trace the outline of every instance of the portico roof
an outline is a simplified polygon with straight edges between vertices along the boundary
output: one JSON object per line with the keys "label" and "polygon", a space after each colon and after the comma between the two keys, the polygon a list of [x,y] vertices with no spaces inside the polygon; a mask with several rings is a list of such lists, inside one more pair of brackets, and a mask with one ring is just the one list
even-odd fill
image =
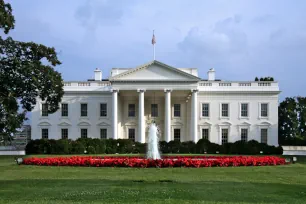
{"label": "portico roof", "polygon": [[185,72],[181,70],[168,65],[158,61],[155,60],[150,62],[129,70],[109,78],[110,81],[184,81],[197,82],[201,80],[200,78],[193,75]]}

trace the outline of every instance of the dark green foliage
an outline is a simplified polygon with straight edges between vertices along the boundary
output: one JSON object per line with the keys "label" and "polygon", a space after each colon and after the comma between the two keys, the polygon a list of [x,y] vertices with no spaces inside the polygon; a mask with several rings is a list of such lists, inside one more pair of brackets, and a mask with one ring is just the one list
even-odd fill
{"label": "dark green foliage", "polygon": [[4,3],[4,0],[0,0],[0,29],[3,29],[5,34],[9,34],[7,33],[12,29],[14,29],[15,20],[13,15],[12,13],[12,9],[10,4],[8,3]]}
{"label": "dark green foliage", "polygon": [[[98,154],[113,154],[117,153],[122,154],[127,154],[134,153],[145,154],[147,145],[127,139],[120,139],[116,140],[112,139],[104,139],[80,138],[75,141],[62,139],[60,140],[47,140],[43,139],[39,140],[33,140],[28,143],[26,147],[26,153],[29,154]],[[180,153],[185,154],[197,153],[198,154],[214,154],[218,153],[223,154],[254,155],[259,154],[261,150],[264,154],[282,154],[282,147],[275,147],[260,143],[254,140],[248,142],[238,141],[234,143],[229,143],[222,145],[212,143],[205,139],[200,139],[197,144],[191,141],[182,142],[178,141],[170,141],[169,143],[162,141],[159,143],[162,154],[172,153],[176,154]]]}
{"label": "dark green foliage", "polygon": [[[10,142],[12,134],[16,132],[16,129],[20,127],[26,118],[26,112],[32,110],[36,104],[36,100],[38,97],[45,101],[48,105],[48,109],[49,113],[53,113],[59,108],[59,104],[63,95],[63,86],[61,74],[53,69],[61,63],[57,57],[55,49],[31,42],[22,42],[16,41],[9,37],[3,38],[4,35],[0,35],[0,113],[0,139],[6,142]],[[9,33],[9,30],[14,28],[14,18],[12,14],[12,9],[9,3],[5,4],[3,0],[0,0],[0,29],[3,29],[5,34]],[[23,111],[18,111],[21,107]]]}
{"label": "dark green foliage", "polygon": [[274,81],[274,78],[272,77],[263,77],[265,78],[261,77],[259,80],[258,77],[255,77],[255,81]]}
{"label": "dark green foliage", "polygon": [[281,102],[278,109],[279,113],[279,143],[283,145],[305,145],[306,143],[306,97],[288,97],[282,102]]}

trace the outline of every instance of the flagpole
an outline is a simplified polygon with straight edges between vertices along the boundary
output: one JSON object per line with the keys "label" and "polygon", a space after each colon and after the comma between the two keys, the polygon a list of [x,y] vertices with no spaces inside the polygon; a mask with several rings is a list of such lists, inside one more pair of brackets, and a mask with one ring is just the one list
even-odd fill
{"label": "flagpole", "polygon": [[[153,45],[153,58],[155,61],[155,43],[154,41]],[[153,29],[153,34],[154,40],[155,41],[154,30]]]}
{"label": "flagpole", "polygon": [[153,57],[155,61],[155,44],[153,44]]}

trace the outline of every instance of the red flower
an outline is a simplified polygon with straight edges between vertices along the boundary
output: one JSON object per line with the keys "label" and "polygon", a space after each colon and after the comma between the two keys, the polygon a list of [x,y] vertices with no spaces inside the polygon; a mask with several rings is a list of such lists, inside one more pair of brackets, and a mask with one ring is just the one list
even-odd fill
{"label": "red flower", "polygon": [[123,156],[115,157],[104,157],[76,156],[71,157],[64,157],[32,158],[28,158],[24,159],[23,164],[28,165],[53,166],[79,166],[102,167],[119,167],[142,168],[150,168],[155,167],[155,168],[178,167],[190,167],[194,168],[205,167],[217,167],[240,166],[256,166],[277,165],[281,165],[286,164],[285,159],[283,158],[272,156],[257,157],[247,156],[165,156],[163,159],[157,160],[148,159],[140,157],[121,157]]}

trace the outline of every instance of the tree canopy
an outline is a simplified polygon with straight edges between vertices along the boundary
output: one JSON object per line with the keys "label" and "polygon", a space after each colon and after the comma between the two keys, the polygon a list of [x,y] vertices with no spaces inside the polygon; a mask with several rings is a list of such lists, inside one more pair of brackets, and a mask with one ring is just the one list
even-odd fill
{"label": "tree canopy", "polygon": [[305,133],[306,125],[306,97],[287,97],[284,101],[280,103],[279,108],[279,143],[282,144],[295,145],[302,144],[306,144],[306,131]]}
{"label": "tree canopy", "polygon": [[[39,44],[32,42],[21,42],[13,40],[12,38],[8,36],[4,39],[0,35],[0,133],[1,141],[9,141],[13,133],[15,133],[17,128],[20,128],[24,120],[26,120],[26,112],[33,110],[38,97],[42,99],[48,106],[48,112],[53,113],[59,108],[59,104],[64,93],[62,78],[60,73],[54,70],[54,67],[62,63],[58,59],[55,49]],[[7,35],[11,29],[14,29],[15,21],[10,4],[0,0],[0,28]]]}

